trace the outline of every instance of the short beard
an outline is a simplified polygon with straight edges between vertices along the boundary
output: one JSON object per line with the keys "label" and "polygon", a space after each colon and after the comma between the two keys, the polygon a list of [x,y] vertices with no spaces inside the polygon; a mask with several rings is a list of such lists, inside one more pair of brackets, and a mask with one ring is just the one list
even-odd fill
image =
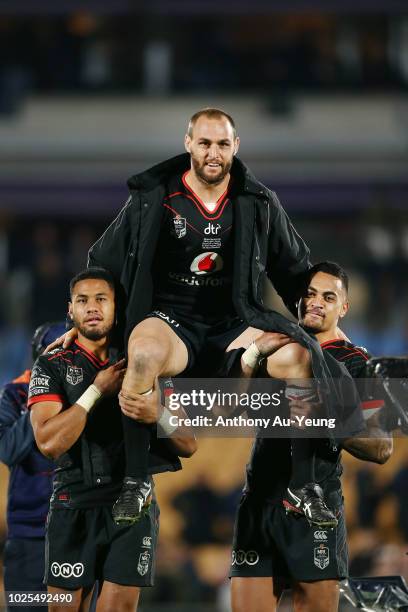
{"label": "short beard", "polygon": [[93,341],[97,341],[102,339],[110,334],[111,330],[111,326],[105,326],[100,329],[87,329],[83,326],[73,319],[74,326],[75,326],[80,334],[87,339]]}
{"label": "short beard", "polygon": [[304,319],[302,319],[299,323],[301,327],[307,331],[308,332],[314,334],[318,333],[323,330],[320,329],[322,328],[313,327],[306,324]]}
{"label": "short beard", "polygon": [[192,164],[195,172],[201,181],[208,185],[217,185],[221,183],[229,173],[231,169],[233,161],[227,162],[225,165],[221,167],[221,171],[219,175],[213,178],[209,177],[205,174],[203,169],[198,161],[191,155]]}

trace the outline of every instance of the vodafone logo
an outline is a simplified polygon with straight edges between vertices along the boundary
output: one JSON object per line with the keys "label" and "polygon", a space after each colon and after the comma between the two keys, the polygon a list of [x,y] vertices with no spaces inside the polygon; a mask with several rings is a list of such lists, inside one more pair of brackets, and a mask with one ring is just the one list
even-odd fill
{"label": "vodafone logo", "polygon": [[223,266],[223,260],[221,256],[217,253],[213,252],[205,252],[196,257],[193,261],[190,266],[190,270],[197,275],[213,274],[215,272],[222,270]]}

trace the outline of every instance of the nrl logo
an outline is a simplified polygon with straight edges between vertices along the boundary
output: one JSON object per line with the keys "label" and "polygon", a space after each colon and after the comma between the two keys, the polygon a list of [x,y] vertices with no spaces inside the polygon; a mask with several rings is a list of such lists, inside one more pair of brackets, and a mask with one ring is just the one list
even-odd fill
{"label": "nrl logo", "polygon": [[140,554],[137,570],[138,568],[138,573],[142,576],[146,574],[149,568],[150,554],[148,551],[145,551]]}
{"label": "nrl logo", "polygon": [[186,218],[180,217],[176,217],[173,219],[174,225],[174,227],[177,238],[181,238],[185,236],[186,234]]}
{"label": "nrl logo", "polygon": [[320,546],[314,548],[314,562],[315,566],[322,570],[323,570],[328,566],[330,561],[329,549],[326,545],[320,544]]}
{"label": "nrl logo", "polygon": [[68,366],[66,374],[66,381],[72,385],[76,385],[83,381],[83,372],[82,368],[77,367],[73,366]]}

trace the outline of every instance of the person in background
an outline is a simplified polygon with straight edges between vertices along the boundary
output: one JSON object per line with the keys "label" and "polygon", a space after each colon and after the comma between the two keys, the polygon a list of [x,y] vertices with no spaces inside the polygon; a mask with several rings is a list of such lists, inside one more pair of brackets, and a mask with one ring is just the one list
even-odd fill
{"label": "person in background", "polygon": [[[53,463],[42,455],[37,448],[27,408],[27,400],[31,371],[27,370],[2,388],[0,399],[0,461],[7,465],[10,471],[7,504],[7,536],[4,553],[4,591],[46,591],[43,581],[45,560],[44,558],[45,526],[52,486]],[[44,350],[46,346],[64,332],[66,324],[62,323],[46,323],[37,328],[32,339],[32,356],[34,361]],[[27,606],[24,610],[46,610],[48,607],[33,607]]]}

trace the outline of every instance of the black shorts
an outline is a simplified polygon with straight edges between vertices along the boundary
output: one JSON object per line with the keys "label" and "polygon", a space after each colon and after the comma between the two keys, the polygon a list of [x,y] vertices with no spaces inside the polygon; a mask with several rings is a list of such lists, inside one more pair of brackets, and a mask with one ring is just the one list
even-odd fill
{"label": "black shorts", "polygon": [[208,323],[193,319],[186,314],[176,309],[171,309],[166,306],[162,309],[159,307],[148,314],[147,318],[154,317],[159,318],[169,325],[186,346],[188,351],[188,364],[185,371],[194,376],[214,376],[219,369],[224,358],[225,351],[229,344],[248,328],[248,324],[231,314],[213,323]]}
{"label": "black shorts", "polygon": [[304,517],[295,518],[291,515],[287,516],[285,509],[264,500],[256,499],[250,494],[244,494],[241,499],[235,523],[230,577],[274,577],[290,586],[291,583],[335,579],[340,580],[348,576],[348,557],[346,528],[343,511],[338,516],[338,525],[334,530],[318,528],[310,525]]}
{"label": "black shorts", "polygon": [[131,526],[118,526],[113,522],[111,505],[86,509],[51,509],[48,516],[46,542],[45,583],[50,586],[73,590],[91,586],[98,580],[106,580],[120,585],[141,587],[152,586],[154,581],[155,555],[159,525],[159,509],[155,499],[140,521]]}

